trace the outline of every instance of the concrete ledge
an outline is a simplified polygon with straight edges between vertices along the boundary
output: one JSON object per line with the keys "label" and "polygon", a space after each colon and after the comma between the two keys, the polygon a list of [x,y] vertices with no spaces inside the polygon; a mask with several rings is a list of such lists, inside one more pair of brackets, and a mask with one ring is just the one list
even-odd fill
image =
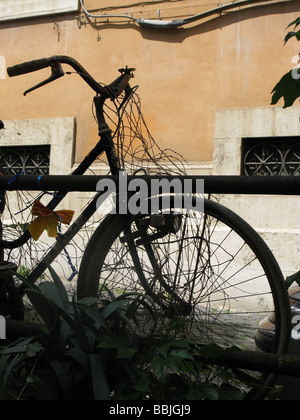
{"label": "concrete ledge", "polygon": [[234,109],[220,109],[216,111],[215,130],[214,163],[213,175],[241,175],[241,147],[243,138],[283,137],[294,136],[300,136],[300,123],[299,125],[300,110],[300,106],[295,106],[286,110],[281,107],[240,108]]}
{"label": "concrete ledge", "polygon": [[3,121],[6,129],[0,131],[0,146],[27,146],[50,145],[50,174],[57,174],[66,175],[70,174],[73,165],[76,128],[76,120],[72,117],[64,118],[35,119],[23,120],[9,120]]}
{"label": "concrete ledge", "polygon": [[70,12],[79,10],[79,0],[66,0],[62,1],[52,0],[1,0],[0,7],[0,21],[12,20],[30,17]]}

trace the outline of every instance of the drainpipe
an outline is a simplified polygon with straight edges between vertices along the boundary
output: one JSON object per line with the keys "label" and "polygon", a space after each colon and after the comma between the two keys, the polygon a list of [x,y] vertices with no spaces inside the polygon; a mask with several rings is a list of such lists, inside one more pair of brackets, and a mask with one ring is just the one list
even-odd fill
{"label": "drainpipe", "polygon": [[140,19],[137,19],[129,15],[104,14],[98,15],[89,13],[85,8],[83,0],[80,0],[81,6],[84,13],[88,18],[124,18],[133,21],[142,27],[154,28],[159,29],[175,29],[183,26],[187,24],[192,23],[210,16],[213,15],[220,14],[231,9],[259,3],[279,2],[279,0],[244,0],[236,1],[223,5],[217,7],[193,16],[187,18],[169,21]]}

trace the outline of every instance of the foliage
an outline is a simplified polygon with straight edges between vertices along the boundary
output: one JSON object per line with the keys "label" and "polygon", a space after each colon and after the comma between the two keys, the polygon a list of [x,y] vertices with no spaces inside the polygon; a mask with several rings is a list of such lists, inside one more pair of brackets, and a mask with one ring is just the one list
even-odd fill
{"label": "foliage", "polygon": [[287,108],[292,106],[296,100],[300,97],[300,79],[295,79],[293,75],[293,69],[291,71],[284,75],[277,85],[274,88],[272,92],[273,95],[271,105],[277,104],[282,97],[284,100],[284,104],[283,108]]}
{"label": "foliage", "polygon": [[[271,105],[276,104],[282,98],[284,98],[284,108],[292,106],[296,100],[300,97],[300,76],[299,69],[294,69],[287,73],[282,78],[272,91],[273,95]],[[294,21],[289,24],[287,28],[294,26],[294,31],[289,31],[284,40],[285,44],[292,38],[296,38],[300,42],[300,30],[296,31],[296,30],[300,25],[300,17]],[[286,285],[288,290],[291,287],[293,283],[297,283],[300,287],[300,271],[286,278]],[[300,54],[299,59],[300,61]]]}
{"label": "foliage", "polygon": [[300,287],[300,271],[298,271],[298,272],[286,278],[286,284],[288,290],[293,284],[293,283],[297,283]]}
{"label": "foliage", "polygon": [[[279,82],[274,88],[272,92],[273,95],[271,104],[273,105],[278,103],[278,102],[282,97],[284,100],[284,108],[292,106],[296,100],[300,97],[300,76],[299,69],[295,68],[283,76]],[[295,30],[300,26],[300,17],[288,25],[288,28],[294,25],[294,31],[291,31],[287,34],[284,40],[286,44],[290,39],[295,37],[300,42],[300,30],[296,31]]]}
{"label": "foliage", "polygon": [[[223,375],[222,385],[200,380],[201,373],[208,369],[205,363],[205,347],[199,349],[191,338],[175,339],[167,335],[154,335],[151,328],[148,335],[137,335],[140,319],[146,315],[152,322],[155,315],[149,302],[144,296],[135,294],[125,294],[115,297],[108,291],[108,299],[100,302],[93,298],[80,300],[70,299],[63,284],[55,272],[50,268],[54,282],[43,282],[38,287],[23,279],[29,288],[25,291],[29,299],[44,321],[45,327],[43,333],[39,336],[19,340],[0,349],[0,400],[31,400],[40,399],[63,400],[153,399],[157,400],[192,399],[243,399],[243,394],[241,390],[224,381],[224,375],[231,377],[232,373],[226,370],[218,371],[215,376]],[[211,345],[207,354],[211,356],[223,350]]]}
{"label": "foliage", "polygon": [[[285,39],[285,43],[287,43],[291,38],[296,37],[297,40],[300,41],[300,30],[296,31],[298,32],[293,31],[289,32],[286,36]],[[294,30],[295,29],[300,26],[300,17],[294,21],[289,24],[287,28],[294,26]]]}

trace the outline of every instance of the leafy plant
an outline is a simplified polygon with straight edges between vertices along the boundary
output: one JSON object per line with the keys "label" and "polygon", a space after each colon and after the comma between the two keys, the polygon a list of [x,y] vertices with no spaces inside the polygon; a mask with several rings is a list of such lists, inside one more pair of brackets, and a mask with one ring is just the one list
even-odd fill
{"label": "leafy plant", "polygon": [[[296,100],[296,99],[300,97],[300,74],[299,69],[294,69],[283,76],[279,83],[275,86],[272,92],[273,95],[271,104],[275,104],[282,98],[284,98],[284,108],[292,106]],[[288,25],[287,29],[294,26],[294,31],[289,31],[284,40],[285,44],[292,38],[296,38],[300,42],[300,30],[296,31],[296,30],[300,25],[300,17]],[[291,287],[293,283],[297,283],[300,287],[300,270],[296,273],[286,278],[286,286],[288,290]],[[299,56],[299,62],[300,60],[300,54]]]}
{"label": "leafy plant", "polygon": [[[291,38],[296,37],[297,40],[300,41],[300,30],[296,31],[298,32],[293,31],[289,32],[286,36],[285,39],[285,43],[287,43]],[[300,26],[300,17],[294,21],[289,24],[287,28],[294,26],[294,30],[295,29]]]}
{"label": "leafy plant", "polygon": [[[131,393],[130,398],[138,399],[148,396],[155,400],[243,400],[243,391],[237,387],[230,384],[234,376],[230,370],[215,370],[215,374],[214,379],[208,380],[204,379],[209,371],[211,374],[214,369],[211,365],[206,364],[206,359],[214,356],[218,356],[225,351],[215,344],[198,348],[191,339],[186,338],[178,340],[165,340],[164,344],[152,346],[148,349],[142,357],[141,361],[143,368],[140,372],[140,379],[137,385],[130,388]],[[218,379],[222,378],[221,385],[218,384]]]}
{"label": "leafy plant", "polygon": [[[26,292],[29,299],[43,320],[45,326],[42,335],[25,339],[21,339],[0,350],[0,399],[21,400],[40,399],[65,400],[152,399],[156,400],[211,399],[243,399],[243,393],[240,388],[229,384],[233,376],[230,370],[216,368],[212,381],[205,380],[207,371],[212,372],[212,366],[206,364],[206,356],[223,351],[219,346],[198,347],[193,338],[173,339],[166,330],[161,332],[161,326],[157,327],[157,319],[155,310],[148,298],[139,294],[123,294],[116,297],[108,290],[106,300],[100,301],[94,298],[89,298],[78,301],[69,297],[63,284],[55,272],[50,268],[53,282],[43,282],[38,287],[23,279],[28,288]],[[151,327],[147,329],[145,319]],[[222,379],[218,385],[217,377]]]}
{"label": "leafy plant", "polygon": [[[111,389],[121,382],[129,384],[137,378],[137,368],[128,359],[128,355],[132,356],[136,351],[133,343],[134,335],[128,333],[127,326],[133,322],[127,316],[131,309],[132,305],[143,305],[143,296],[123,295],[109,302],[103,303],[101,308],[96,307],[97,299],[87,299],[76,302],[74,299],[70,301],[63,284],[55,272],[50,269],[54,282],[44,282],[37,287],[24,279],[29,287],[26,292],[29,299],[44,321],[45,329],[41,336],[19,341],[0,351],[0,377],[2,381],[2,396],[9,398],[33,398],[37,383],[43,382],[47,389],[49,394],[61,399],[109,399]],[[37,382],[32,380],[33,375],[38,378]]]}
{"label": "leafy plant", "polygon": [[286,284],[288,290],[293,284],[293,283],[297,283],[300,287],[300,271],[298,271],[298,272],[286,278]]}
{"label": "leafy plant", "polygon": [[[274,88],[272,92],[272,99],[271,104],[273,105],[278,103],[281,98],[285,99],[284,100],[284,108],[292,106],[296,100],[300,97],[300,76],[299,69],[295,68],[283,76],[281,80],[277,84]],[[291,31],[286,35],[284,42],[287,43],[290,39],[295,37],[300,42],[300,30],[296,31],[295,30],[300,26],[300,17],[288,25],[288,28],[294,25],[294,31]]]}

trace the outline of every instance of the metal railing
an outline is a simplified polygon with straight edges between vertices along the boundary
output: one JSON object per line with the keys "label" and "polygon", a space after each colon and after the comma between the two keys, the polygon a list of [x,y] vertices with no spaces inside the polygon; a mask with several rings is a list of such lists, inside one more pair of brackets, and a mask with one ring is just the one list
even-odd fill
{"label": "metal railing", "polygon": [[[300,195],[300,176],[289,176],[285,177],[279,176],[262,177],[258,176],[171,176],[141,176],[146,182],[150,184],[152,180],[157,180],[166,179],[171,180],[176,178],[182,181],[186,179],[192,180],[193,192],[196,192],[196,181],[200,179],[204,181],[205,193],[222,194],[246,194],[281,195]],[[97,190],[97,184],[100,180],[107,179],[112,179],[118,186],[119,180],[119,176],[114,176],[74,175],[70,176],[66,175],[52,175],[38,176],[22,175],[13,177],[4,175],[0,177],[0,190],[9,191],[18,191],[22,190],[35,191],[62,191],[67,192],[71,191],[82,192],[92,192]],[[128,176],[128,182],[136,178],[136,176]]]}

